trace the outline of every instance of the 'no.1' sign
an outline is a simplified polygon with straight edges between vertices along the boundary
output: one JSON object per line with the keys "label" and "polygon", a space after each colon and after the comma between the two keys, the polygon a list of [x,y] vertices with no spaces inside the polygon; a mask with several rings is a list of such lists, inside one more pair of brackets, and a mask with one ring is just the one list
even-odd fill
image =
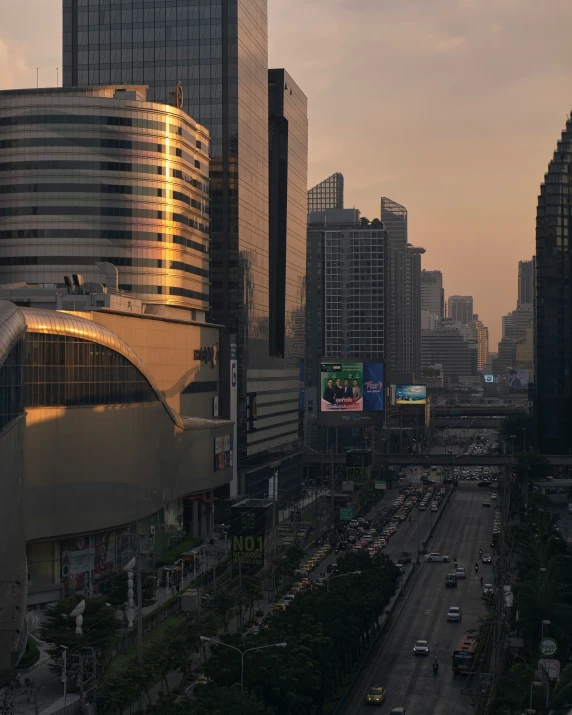
{"label": "'no.1' sign", "polygon": [[242,535],[234,535],[232,539],[232,554],[233,562],[240,562],[249,565],[264,565],[264,536],[258,535],[240,534]]}

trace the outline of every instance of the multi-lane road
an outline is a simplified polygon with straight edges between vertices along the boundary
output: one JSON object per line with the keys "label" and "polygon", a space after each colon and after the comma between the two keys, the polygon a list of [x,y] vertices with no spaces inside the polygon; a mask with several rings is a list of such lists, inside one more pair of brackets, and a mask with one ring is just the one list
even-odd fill
{"label": "multi-lane road", "polygon": [[[467,570],[467,580],[460,580],[456,589],[446,589],[444,577],[455,565],[451,563],[422,563],[410,577],[402,609],[391,621],[374,654],[363,670],[346,702],[343,712],[348,715],[370,712],[371,708],[365,704],[365,695],[370,686],[383,686],[388,694],[382,712],[401,706],[407,708],[408,715],[467,715],[472,712],[470,698],[462,692],[466,682],[462,677],[454,677],[451,667],[451,656],[457,642],[467,629],[479,627],[479,619],[486,611],[481,595],[480,577],[492,582],[492,566],[481,565],[478,576],[473,571],[480,547],[486,552],[490,541],[494,510],[482,507],[484,492],[474,482],[462,483],[454,492],[429,545],[430,550],[449,555]],[[411,523],[406,522],[388,545],[387,552],[406,550],[417,553],[417,526],[415,514]],[[432,650],[429,657],[413,656],[412,645],[419,639],[428,639]],[[463,613],[462,623],[446,623],[446,614],[449,606],[461,606]],[[434,676],[431,665],[434,657],[438,658],[440,665],[438,674]],[[429,511],[420,515],[420,524],[428,524]]]}

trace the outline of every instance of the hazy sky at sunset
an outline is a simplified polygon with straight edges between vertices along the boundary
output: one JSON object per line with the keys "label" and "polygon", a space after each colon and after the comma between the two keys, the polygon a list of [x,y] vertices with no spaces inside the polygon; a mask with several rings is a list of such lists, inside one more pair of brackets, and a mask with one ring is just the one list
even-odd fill
{"label": "hazy sky at sunset", "polygon": [[[473,294],[476,311],[489,327],[493,351],[500,336],[500,316],[516,306],[517,262],[533,254],[536,202],[540,184],[572,103],[572,0],[269,0],[270,40],[270,66],[284,66],[308,95],[310,120],[309,185],[341,170],[346,180],[346,207],[357,206],[370,220],[379,214],[379,197],[385,194],[409,209],[410,242],[425,247],[424,268],[443,270],[446,294]],[[40,67],[40,86],[55,85],[56,67],[61,67],[61,0],[0,0],[0,88],[36,86],[36,66]]]}

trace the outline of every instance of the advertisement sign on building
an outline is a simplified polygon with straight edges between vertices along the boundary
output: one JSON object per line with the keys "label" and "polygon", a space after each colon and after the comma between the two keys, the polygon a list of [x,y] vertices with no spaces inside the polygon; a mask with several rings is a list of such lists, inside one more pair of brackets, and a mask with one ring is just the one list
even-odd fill
{"label": "advertisement sign on building", "polygon": [[529,381],[529,369],[508,369],[507,372],[506,380],[509,388],[527,388]]}
{"label": "advertisement sign on building", "polygon": [[233,466],[233,452],[232,447],[233,443],[231,434],[214,437],[214,471],[218,471]]}
{"label": "advertisement sign on building", "polygon": [[395,396],[395,405],[425,405],[427,400],[426,387],[425,385],[396,385]]}
{"label": "advertisement sign on building", "polygon": [[494,375],[490,374],[485,374],[484,377],[484,382],[487,383],[494,383]]}
{"label": "advertisement sign on building", "polygon": [[343,425],[359,423],[371,424],[383,422],[385,404],[384,363],[338,362],[321,362],[320,381],[320,422],[325,425]]}
{"label": "advertisement sign on building", "polygon": [[244,565],[253,566],[264,566],[264,535],[248,534],[242,534],[232,536],[232,559],[235,564],[239,562]]}

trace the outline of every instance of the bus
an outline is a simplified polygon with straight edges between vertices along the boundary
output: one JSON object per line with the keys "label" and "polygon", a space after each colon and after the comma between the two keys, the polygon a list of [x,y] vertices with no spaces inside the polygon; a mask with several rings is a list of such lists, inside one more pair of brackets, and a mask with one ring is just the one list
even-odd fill
{"label": "bus", "polygon": [[467,633],[461,638],[452,654],[452,669],[455,675],[466,674],[470,672],[473,668],[475,657],[475,653],[477,646],[477,636]]}

